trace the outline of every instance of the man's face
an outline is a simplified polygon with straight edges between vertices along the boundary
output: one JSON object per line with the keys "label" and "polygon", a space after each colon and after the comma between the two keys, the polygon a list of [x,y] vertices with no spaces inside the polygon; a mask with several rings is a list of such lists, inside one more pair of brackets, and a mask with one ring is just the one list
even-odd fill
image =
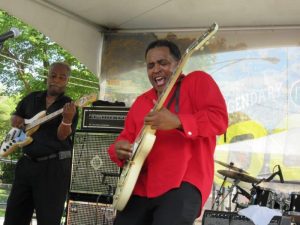
{"label": "man's face", "polygon": [[68,70],[66,67],[67,66],[59,65],[55,65],[50,70],[48,75],[47,84],[48,94],[52,96],[56,96],[59,95],[64,92],[67,85],[69,79]]}
{"label": "man's face", "polygon": [[164,89],[165,86],[170,77],[173,73],[178,63],[170,53],[169,48],[167,47],[157,47],[149,50],[146,56],[147,69],[148,77],[152,85],[159,95],[161,94]]}

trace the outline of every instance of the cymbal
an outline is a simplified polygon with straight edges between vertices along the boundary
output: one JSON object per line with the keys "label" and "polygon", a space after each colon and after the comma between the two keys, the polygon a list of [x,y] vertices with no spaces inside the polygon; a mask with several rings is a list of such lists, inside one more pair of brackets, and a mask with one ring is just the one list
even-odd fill
{"label": "cymbal", "polygon": [[217,172],[226,177],[227,177],[238,180],[250,183],[257,183],[259,180],[247,174],[239,172],[227,170],[218,170]]}
{"label": "cymbal", "polygon": [[229,164],[216,160],[215,161],[215,162],[229,169],[242,173],[249,173],[244,170],[240,168],[234,166],[234,164],[232,162]]}

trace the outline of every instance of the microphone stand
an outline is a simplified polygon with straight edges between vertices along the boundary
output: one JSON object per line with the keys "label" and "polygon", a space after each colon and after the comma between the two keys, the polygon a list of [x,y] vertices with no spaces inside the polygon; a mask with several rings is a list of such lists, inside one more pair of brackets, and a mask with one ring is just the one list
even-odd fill
{"label": "microphone stand", "polygon": [[278,166],[278,171],[272,174],[266,179],[264,180],[267,182],[271,181],[276,175],[278,175],[280,179],[280,182],[283,183],[284,183],[284,181],[281,169],[279,165],[276,165],[277,168]]}

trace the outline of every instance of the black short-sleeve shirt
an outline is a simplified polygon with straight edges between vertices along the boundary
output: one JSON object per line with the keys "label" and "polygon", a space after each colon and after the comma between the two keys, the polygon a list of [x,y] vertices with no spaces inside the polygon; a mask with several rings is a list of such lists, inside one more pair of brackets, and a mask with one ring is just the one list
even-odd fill
{"label": "black short-sleeve shirt", "polygon": [[[31,136],[33,138],[33,142],[28,145],[23,147],[23,152],[27,154],[32,157],[36,157],[45,156],[62,151],[72,150],[72,139],[71,141],[72,134],[66,139],[62,141],[57,138],[57,130],[62,120],[62,114],[60,113],[55,117],[51,118],[54,112],[58,110],[62,110],[64,104],[71,101],[71,98],[62,94],[62,95],[58,97],[54,103],[46,110],[46,91],[39,91],[31,93],[22,99],[17,106],[14,114],[22,117],[25,119],[31,119],[39,113],[44,111],[49,118],[46,122],[41,124],[38,130],[34,132]],[[72,131],[75,132],[78,120],[78,113],[76,113],[73,120],[72,127]]]}

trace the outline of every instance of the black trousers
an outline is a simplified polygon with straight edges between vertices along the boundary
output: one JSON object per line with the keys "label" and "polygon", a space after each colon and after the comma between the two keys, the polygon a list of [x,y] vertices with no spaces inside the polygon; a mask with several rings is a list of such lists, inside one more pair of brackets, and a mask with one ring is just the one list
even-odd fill
{"label": "black trousers", "polygon": [[67,196],[67,191],[69,187],[71,168],[71,159],[58,160],[57,158],[39,162],[35,162],[23,156],[17,163],[15,173],[15,179],[7,203],[4,225],[29,225],[34,211],[35,209],[38,225],[59,225],[60,223],[64,208],[64,204]]}
{"label": "black trousers", "polygon": [[156,198],[148,198],[136,196],[133,195],[130,199],[123,211],[117,213],[114,225],[192,225],[200,212],[202,199],[201,198],[201,193],[192,185],[184,181],[179,188],[170,190],[170,191]]}

